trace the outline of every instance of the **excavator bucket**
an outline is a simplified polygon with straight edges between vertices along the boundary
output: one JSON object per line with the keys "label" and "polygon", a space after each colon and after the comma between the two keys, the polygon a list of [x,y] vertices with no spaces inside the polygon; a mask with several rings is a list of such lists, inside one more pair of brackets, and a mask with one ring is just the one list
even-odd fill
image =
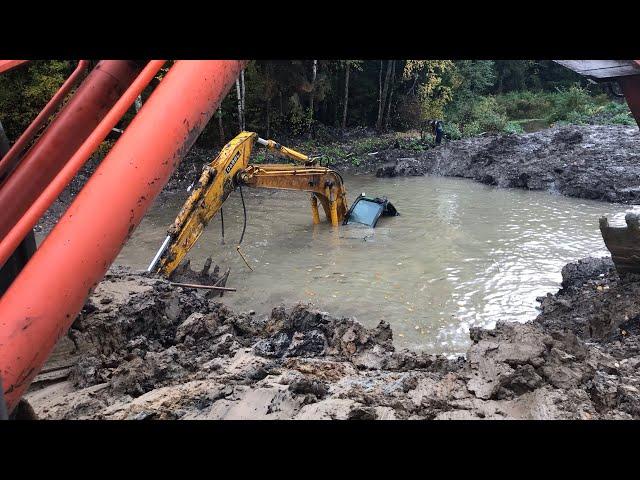
{"label": "excavator bucket", "polygon": [[[620,86],[628,106],[640,128],[640,60],[555,60],[555,62],[595,82],[607,84],[616,83]],[[605,216],[600,219],[600,230],[605,244],[610,252],[617,271],[621,274],[633,273],[640,274],[640,218],[637,214],[629,212],[625,217],[626,226],[611,226]]]}

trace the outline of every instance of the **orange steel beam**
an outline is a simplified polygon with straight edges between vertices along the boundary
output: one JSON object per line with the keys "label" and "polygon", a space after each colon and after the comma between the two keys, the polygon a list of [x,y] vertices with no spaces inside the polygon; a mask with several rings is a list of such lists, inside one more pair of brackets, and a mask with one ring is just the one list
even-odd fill
{"label": "orange steel beam", "polygon": [[0,74],[22,65],[29,62],[31,60],[0,60]]}
{"label": "orange steel beam", "polygon": [[4,181],[0,187],[0,237],[4,237],[87,138],[100,122],[139,73],[140,67],[134,62],[126,60],[102,60],[91,72],[42,135],[37,143],[26,153],[18,165]]}
{"label": "orange steel beam", "polygon": [[0,372],[8,408],[12,410],[31,381],[43,365],[59,338],[66,332],[85,302],[167,181],[220,104],[244,66],[243,61],[215,60],[211,61],[177,61],[155,90],[55,227],[0,301]]}
{"label": "orange steel beam", "polygon": [[76,85],[82,75],[86,70],[88,66],[88,60],[81,60],[74,71],[22,134],[7,153],[0,160],[0,182],[8,175],[18,162],[21,154],[35,135],[42,127],[67,95],[72,88]]}
{"label": "orange steel beam", "polygon": [[149,63],[82,145],[65,165],[58,174],[42,193],[31,205],[22,217],[0,241],[0,266],[4,264],[23,239],[36,224],[40,218],[74,177],[90,156],[107,136],[115,125],[134,102],[137,97],[151,81],[165,62],[164,60],[156,60]]}

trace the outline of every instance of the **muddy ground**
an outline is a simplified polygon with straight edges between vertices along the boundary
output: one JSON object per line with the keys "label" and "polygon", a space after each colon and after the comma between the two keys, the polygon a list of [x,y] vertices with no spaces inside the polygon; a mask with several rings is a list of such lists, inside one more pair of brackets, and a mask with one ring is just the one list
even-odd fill
{"label": "muddy ground", "polygon": [[[383,322],[374,329],[366,329],[353,318],[336,318],[307,305],[276,307],[268,318],[230,310],[221,303],[218,294],[182,288],[121,269],[112,269],[96,290],[77,321],[26,396],[40,418],[166,419],[271,418],[433,419],[464,418],[581,419],[640,418],[640,278],[620,278],[611,268],[611,260],[590,259],[564,267],[562,290],[541,299],[541,313],[536,320],[524,324],[501,322],[493,330],[471,329],[472,344],[465,357],[454,360],[417,352],[395,351],[391,326]],[[640,203],[639,165],[640,135],[635,127],[573,126],[555,128],[525,135],[488,135],[446,144],[426,151],[403,149],[400,144],[371,155],[365,153],[355,166],[351,158],[335,166],[387,175],[414,175],[433,174],[463,177],[498,186],[548,190],[571,196],[628,203]],[[216,152],[194,149],[174,174],[160,197],[186,189]],[[89,164],[38,225],[47,232],[81,187],[95,165]]]}
{"label": "muddy ground", "polygon": [[392,149],[381,152],[377,155],[378,164],[370,164],[369,169],[375,168],[378,176],[416,176],[429,174],[467,178],[498,187],[512,187],[556,192],[567,196],[632,204],[640,204],[640,132],[637,127],[587,125],[556,127],[526,134],[491,134],[445,143],[438,147],[422,152],[400,149]]}
{"label": "muddy ground", "polygon": [[541,313],[537,319],[525,324],[501,322],[493,330],[471,329],[472,344],[464,358],[453,359],[407,351],[397,351],[393,345],[393,332],[386,321],[369,330],[352,318],[337,318],[310,306],[276,307],[268,317],[230,311],[214,294],[169,286],[167,282],[134,274],[122,268],[113,269],[97,288],[71,332],[74,344],[67,339],[66,353],[55,358],[60,365],[68,358],[65,373],[52,382],[52,368],[33,384],[27,398],[40,419],[342,419],[627,419],[640,417],[640,281],[637,277],[619,278],[608,259],[586,259],[563,269],[563,288],[556,294],[541,298]]}

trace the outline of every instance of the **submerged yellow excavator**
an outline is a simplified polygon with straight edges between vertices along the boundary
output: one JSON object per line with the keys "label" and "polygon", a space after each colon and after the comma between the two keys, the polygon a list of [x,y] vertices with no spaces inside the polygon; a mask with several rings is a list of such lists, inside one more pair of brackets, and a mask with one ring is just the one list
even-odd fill
{"label": "submerged yellow excavator", "polygon": [[[171,226],[163,243],[147,270],[169,277],[196,242],[209,222],[221,208],[231,192],[239,188],[241,195],[243,186],[258,188],[305,191],[311,193],[310,201],[313,223],[317,225],[320,221],[318,202],[322,205],[326,217],[333,226],[338,226],[352,214],[355,221],[373,226],[380,215],[397,215],[395,208],[385,199],[367,199],[361,195],[348,210],[344,183],[339,173],[332,169],[320,166],[307,156],[274,141],[261,139],[256,133],[244,131],[226,145],[212,162],[205,166],[196,186]],[[291,164],[250,164],[249,160],[255,143],[297,163]],[[362,208],[372,212],[373,224],[358,219],[354,207],[359,203]],[[365,207],[368,203],[374,207]]]}

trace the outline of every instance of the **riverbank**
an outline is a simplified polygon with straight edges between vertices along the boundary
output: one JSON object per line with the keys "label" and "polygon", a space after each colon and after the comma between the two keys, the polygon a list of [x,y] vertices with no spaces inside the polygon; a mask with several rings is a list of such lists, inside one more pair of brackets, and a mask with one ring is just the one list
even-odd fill
{"label": "riverbank", "polygon": [[394,349],[392,328],[384,322],[369,330],[352,318],[337,318],[306,305],[275,308],[269,316],[232,312],[213,295],[174,287],[163,281],[142,276],[120,268],[112,269],[95,291],[70,334],[79,349],[74,354],[67,341],[67,373],[54,381],[35,382],[26,397],[40,418],[161,419],[277,418],[314,419],[425,419],[474,418],[585,419],[640,418],[640,328],[640,282],[637,277],[619,278],[608,259],[589,259],[563,268],[563,289],[542,299],[539,318],[526,323],[499,322],[494,330],[470,329],[472,344],[465,356],[455,359]]}
{"label": "riverbank", "polygon": [[518,188],[549,191],[572,197],[630,204],[640,204],[640,133],[637,127],[594,125],[557,127],[526,134],[489,134],[446,143],[438,147],[421,152],[405,149],[390,149],[376,154],[377,163],[372,162],[369,171],[375,170],[378,177],[435,175],[467,178],[486,184],[504,188]]}

